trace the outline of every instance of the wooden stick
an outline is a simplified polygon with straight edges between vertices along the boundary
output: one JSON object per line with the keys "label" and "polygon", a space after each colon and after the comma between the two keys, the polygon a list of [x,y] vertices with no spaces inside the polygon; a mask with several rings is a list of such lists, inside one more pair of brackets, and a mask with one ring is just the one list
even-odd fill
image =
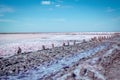
{"label": "wooden stick", "polygon": [[22,50],[19,46],[18,49],[17,54],[19,54],[23,51]]}
{"label": "wooden stick", "polygon": [[45,45],[42,45],[42,49],[45,50]]}
{"label": "wooden stick", "polygon": [[73,45],[77,44],[76,43],[76,41],[74,39]]}
{"label": "wooden stick", "polygon": [[54,44],[52,44],[52,48],[54,48]]}
{"label": "wooden stick", "polygon": [[70,45],[68,40],[68,47]]}
{"label": "wooden stick", "polygon": [[65,46],[65,43],[63,43],[63,46]]}

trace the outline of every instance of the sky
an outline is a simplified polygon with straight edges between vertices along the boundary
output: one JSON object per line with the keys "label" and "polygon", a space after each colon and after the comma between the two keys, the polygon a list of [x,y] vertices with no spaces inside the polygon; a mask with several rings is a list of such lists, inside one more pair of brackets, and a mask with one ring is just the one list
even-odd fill
{"label": "sky", "polygon": [[117,32],[115,31],[120,32],[120,0],[0,0],[0,33],[13,32]]}

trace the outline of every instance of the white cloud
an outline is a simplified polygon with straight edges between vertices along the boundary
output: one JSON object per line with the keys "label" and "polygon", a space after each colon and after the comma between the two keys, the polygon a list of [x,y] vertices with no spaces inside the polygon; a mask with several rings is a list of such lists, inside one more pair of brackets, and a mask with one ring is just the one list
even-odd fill
{"label": "white cloud", "polygon": [[60,6],[62,5],[59,4],[55,5],[55,7],[62,7]]}
{"label": "white cloud", "polygon": [[41,1],[41,4],[44,5],[50,5],[51,3],[51,1],[43,0],[45,1]]}
{"label": "white cloud", "polygon": [[10,7],[4,5],[0,5],[0,13],[10,12],[14,12],[14,10]]}
{"label": "white cloud", "polygon": [[69,5],[64,5],[56,4],[55,7],[58,8],[73,8],[73,6]]}
{"label": "white cloud", "polygon": [[0,19],[0,23],[3,22],[17,22],[15,20],[7,19]]}

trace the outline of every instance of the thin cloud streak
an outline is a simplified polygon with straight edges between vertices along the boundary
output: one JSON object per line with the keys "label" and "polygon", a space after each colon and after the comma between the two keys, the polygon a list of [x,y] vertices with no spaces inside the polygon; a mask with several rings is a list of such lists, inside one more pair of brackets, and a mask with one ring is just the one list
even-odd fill
{"label": "thin cloud streak", "polygon": [[13,22],[11,23],[17,22],[15,20],[7,19],[0,19],[0,23],[7,22]]}
{"label": "thin cloud streak", "polygon": [[51,1],[41,1],[41,4],[44,5],[50,5],[51,3]]}
{"label": "thin cloud streak", "polygon": [[116,10],[110,7],[108,7],[107,10],[107,12],[114,12]]}
{"label": "thin cloud streak", "polygon": [[3,5],[0,5],[0,13],[13,12],[14,12],[13,8]]}
{"label": "thin cloud streak", "polygon": [[120,8],[117,8],[107,7],[106,11],[109,12],[113,12],[120,11]]}

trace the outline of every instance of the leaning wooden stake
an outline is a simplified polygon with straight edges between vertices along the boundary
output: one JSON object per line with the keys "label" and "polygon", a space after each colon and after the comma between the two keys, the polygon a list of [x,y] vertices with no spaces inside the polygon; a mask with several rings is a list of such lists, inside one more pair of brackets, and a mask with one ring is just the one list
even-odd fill
{"label": "leaning wooden stake", "polygon": [[86,43],[86,41],[87,40],[83,39],[83,43]]}
{"label": "leaning wooden stake", "polygon": [[65,46],[65,43],[63,43],[63,46]]}
{"label": "leaning wooden stake", "polygon": [[52,44],[52,48],[54,48],[54,44]]}
{"label": "leaning wooden stake", "polygon": [[100,42],[101,42],[100,35],[98,38],[97,36],[97,41]]}
{"label": "leaning wooden stake", "polygon": [[45,50],[45,46],[43,44],[42,46],[42,50]]}
{"label": "leaning wooden stake", "polygon": [[76,41],[74,41],[73,44],[74,46],[76,43]]}
{"label": "leaning wooden stake", "polygon": [[23,51],[22,50],[19,46],[18,49],[17,54],[19,54]]}
{"label": "leaning wooden stake", "polygon": [[68,42],[68,47],[70,45],[68,40],[67,44]]}

